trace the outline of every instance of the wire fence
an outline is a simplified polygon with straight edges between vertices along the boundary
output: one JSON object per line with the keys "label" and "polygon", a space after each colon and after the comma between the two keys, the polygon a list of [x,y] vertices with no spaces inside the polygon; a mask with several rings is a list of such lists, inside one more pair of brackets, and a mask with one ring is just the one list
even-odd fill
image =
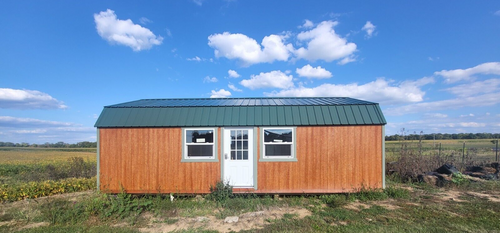
{"label": "wire fence", "polygon": [[422,155],[452,155],[456,157],[460,160],[460,158],[476,161],[492,162],[500,160],[500,150],[498,140],[494,139],[495,140],[471,140],[467,141],[453,140],[444,140],[436,141],[430,140],[416,141],[390,141],[386,142],[386,158],[390,160],[397,160],[402,153],[402,150],[411,150]]}

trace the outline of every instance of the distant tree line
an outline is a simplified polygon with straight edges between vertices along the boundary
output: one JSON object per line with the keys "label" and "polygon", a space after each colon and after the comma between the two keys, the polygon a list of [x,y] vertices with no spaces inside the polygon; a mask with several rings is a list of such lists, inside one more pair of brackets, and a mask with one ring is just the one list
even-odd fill
{"label": "distant tree line", "polygon": [[413,133],[415,134],[401,135],[397,134],[388,136],[384,136],[386,141],[410,140],[419,140],[420,138],[423,140],[434,140],[432,139],[441,140],[464,139],[498,139],[500,138],[500,134],[498,133],[463,133],[451,134],[443,133],[445,134],[440,133],[432,134],[421,134]]}
{"label": "distant tree line", "polygon": [[28,147],[49,148],[96,148],[97,146],[97,142],[93,142],[83,141],[84,142],[79,142],[72,144],[67,143],[63,142],[51,143],[47,142],[43,144],[32,144],[23,142],[23,143],[2,142],[0,142],[0,147]]}

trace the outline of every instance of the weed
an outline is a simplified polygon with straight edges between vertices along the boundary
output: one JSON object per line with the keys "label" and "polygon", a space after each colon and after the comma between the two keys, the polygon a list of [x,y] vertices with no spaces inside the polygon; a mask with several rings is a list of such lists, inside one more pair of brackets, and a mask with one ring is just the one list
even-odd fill
{"label": "weed", "polygon": [[330,207],[334,208],[336,207],[340,207],[345,205],[348,204],[349,201],[347,200],[346,195],[342,194],[333,194],[331,195],[324,195],[320,196],[320,199],[326,204]]}
{"label": "weed", "polygon": [[218,181],[215,185],[215,186],[210,185],[210,194],[206,197],[209,199],[215,201],[223,206],[227,200],[233,197],[232,186],[227,182],[222,181]]}

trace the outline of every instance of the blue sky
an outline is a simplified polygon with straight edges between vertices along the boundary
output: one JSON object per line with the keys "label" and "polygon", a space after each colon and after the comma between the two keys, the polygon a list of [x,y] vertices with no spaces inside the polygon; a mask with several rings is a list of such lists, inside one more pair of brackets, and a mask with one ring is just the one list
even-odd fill
{"label": "blue sky", "polygon": [[0,8],[0,141],[25,142],[29,143],[95,141],[95,121],[104,106],[143,98],[180,98],[291,96],[346,96],[380,103],[388,121],[386,134],[396,134],[404,127],[407,131],[429,133],[500,132],[500,1],[427,1],[423,2],[395,1],[374,2],[370,1],[268,1],[178,0],[174,1],[0,1]]}

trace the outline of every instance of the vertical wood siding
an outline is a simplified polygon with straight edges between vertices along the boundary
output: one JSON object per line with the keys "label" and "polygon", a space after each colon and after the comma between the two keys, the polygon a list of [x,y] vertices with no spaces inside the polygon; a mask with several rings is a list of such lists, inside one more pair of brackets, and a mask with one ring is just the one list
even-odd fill
{"label": "vertical wood siding", "polygon": [[[181,162],[182,154],[181,128],[100,128],[100,186],[102,192],[120,192],[121,188],[130,193],[208,193],[210,186],[220,179],[220,162]],[[220,128],[217,141],[219,145],[216,153],[219,157],[220,145]]]}
{"label": "vertical wood siding", "polygon": [[382,138],[382,126],[334,126],[330,127],[296,127],[296,150],[297,162],[258,162],[258,193],[317,193],[340,192],[350,192],[365,188],[382,188],[382,147],[381,142]]}

